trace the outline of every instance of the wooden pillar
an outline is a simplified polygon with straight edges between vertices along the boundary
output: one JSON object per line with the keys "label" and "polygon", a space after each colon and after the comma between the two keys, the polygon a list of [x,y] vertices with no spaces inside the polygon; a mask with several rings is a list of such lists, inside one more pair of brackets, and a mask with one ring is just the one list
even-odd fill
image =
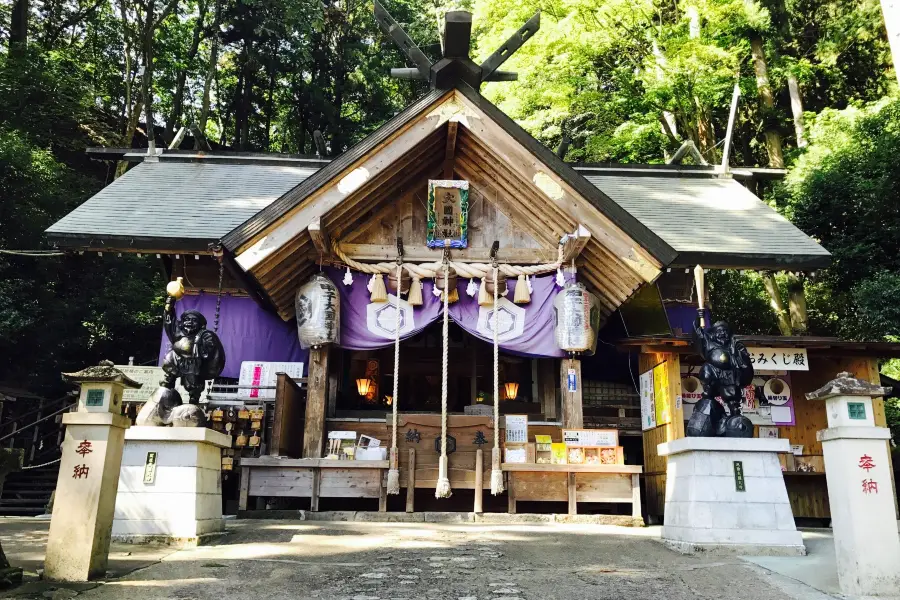
{"label": "wooden pillar", "polygon": [[[565,358],[561,360],[561,368],[560,372],[562,401],[562,428],[577,429],[583,428],[583,418],[582,397],[583,391],[580,359]],[[570,391],[569,384],[570,370],[574,372],[574,391]]]}
{"label": "wooden pillar", "polygon": [[577,515],[577,491],[576,474],[570,471],[567,475],[568,510],[568,515]]}
{"label": "wooden pillar", "polygon": [[318,466],[311,469],[312,482],[310,498],[310,512],[316,512],[319,510],[319,500],[321,484],[322,470]]}
{"label": "wooden pillar", "polygon": [[242,467],[240,478],[240,486],[239,503],[238,507],[241,512],[247,510],[249,491],[250,467]]}
{"label": "wooden pillar", "polygon": [[380,488],[379,501],[378,512],[387,512],[387,469],[383,469],[379,471],[380,475],[379,479],[380,483]]}
{"label": "wooden pillar", "polygon": [[507,484],[508,506],[508,514],[516,514],[517,506],[516,508],[517,503],[515,495],[515,485],[514,481],[515,477],[513,470],[507,473]]}
{"label": "wooden pillar", "polygon": [[541,410],[546,420],[554,420],[558,418],[557,397],[557,375],[554,365],[554,359],[548,358],[535,359],[538,365],[539,398],[541,403]]}
{"label": "wooden pillar", "polygon": [[640,475],[636,473],[632,475],[632,516],[634,519],[638,519],[642,518],[642,514],[640,492]]}
{"label": "wooden pillar", "polygon": [[483,477],[484,473],[483,456],[483,451],[480,447],[476,452],[475,475],[474,504],[473,512],[478,513],[483,513]]}
{"label": "wooden pillar", "polygon": [[328,348],[315,348],[310,350],[309,359],[308,388],[304,427],[303,458],[322,458],[325,432],[325,423],[327,402],[328,359],[329,353]]}
{"label": "wooden pillar", "polygon": [[406,471],[407,477],[406,513],[414,513],[415,478],[416,480],[416,456],[414,448],[409,448],[409,460]]}

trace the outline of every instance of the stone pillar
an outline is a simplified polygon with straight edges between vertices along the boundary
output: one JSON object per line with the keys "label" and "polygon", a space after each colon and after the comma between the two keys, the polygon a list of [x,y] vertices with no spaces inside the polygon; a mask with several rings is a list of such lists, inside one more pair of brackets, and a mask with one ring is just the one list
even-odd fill
{"label": "stone pillar", "polygon": [[807,400],[825,400],[829,428],[818,432],[817,437],[822,443],[837,561],[838,576],[842,593],[848,596],[896,596],[900,587],[900,538],[896,519],[888,449],[889,429],[874,425],[872,398],[884,395],[887,389],[853,377],[844,371],[822,388],[807,395]]}
{"label": "stone pillar", "polygon": [[670,547],[684,553],[701,552],[734,555],[804,555],[805,551],[801,534],[796,529],[777,454],[790,452],[789,440],[783,439],[686,437],[658,445],[659,456],[667,457],[667,480],[662,541]]}
{"label": "stone pillar", "polygon": [[221,448],[231,447],[231,436],[202,427],[168,427],[147,426],[130,428],[125,436],[125,446],[119,479],[112,533],[114,540],[132,542],[158,542],[185,547],[200,545],[206,538],[223,533],[221,481]]}
{"label": "stone pillar", "polygon": [[66,429],[45,559],[45,578],[57,581],[83,581],[106,575],[110,537],[125,431],[130,425],[129,419],[122,415],[122,396],[125,388],[140,388],[141,384],[130,379],[107,360],[99,366],[88,368],[76,373],[63,373],[64,381],[82,385],[76,411],[62,415]]}

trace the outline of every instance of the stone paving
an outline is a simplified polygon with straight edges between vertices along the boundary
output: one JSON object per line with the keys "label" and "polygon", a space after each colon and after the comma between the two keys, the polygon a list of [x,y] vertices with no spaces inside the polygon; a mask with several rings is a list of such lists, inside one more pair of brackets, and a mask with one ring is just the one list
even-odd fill
{"label": "stone paving", "polygon": [[[739,559],[684,556],[669,551],[653,538],[659,536],[659,528],[618,528],[613,526],[556,523],[508,524],[373,523],[245,520],[229,522],[229,533],[215,545],[170,553],[147,566],[88,589],[78,588],[80,599],[164,598],[221,600],[229,598],[360,600],[541,600],[554,599],[579,600],[694,600],[701,599],[732,600],[821,600],[827,596],[801,585],[785,585],[785,579]],[[16,597],[72,597],[43,583],[21,590]],[[0,540],[7,544],[0,521]]]}

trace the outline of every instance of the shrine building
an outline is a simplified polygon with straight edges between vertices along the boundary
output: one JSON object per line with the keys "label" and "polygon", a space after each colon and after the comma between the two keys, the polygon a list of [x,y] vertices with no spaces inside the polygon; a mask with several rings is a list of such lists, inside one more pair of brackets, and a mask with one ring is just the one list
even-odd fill
{"label": "shrine building", "polygon": [[[94,157],[134,162],[131,169],[47,230],[48,238],[65,251],[102,254],[107,261],[127,252],[162,264],[168,279],[182,278],[187,293],[175,307],[202,311],[225,345],[226,369],[203,396],[214,429],[233,435],[234,447],[223,452],[227,511],[264,509],[605,513],[626,521],[662,519],[666,460],[657,455],[657,444],[685,436],[685,423],[699,395],[698,358],[690,341],[698,306],[695,269],[811,272],[830,265],[830,253],[753,194],[759,181],[780,175],[769,169],[675,165],[566,164],[479,93],[480,83],[506,77],[496,60],[477,65],[468,58],[469,13],[449,13],[443,60],[434,64],[413,52],[406,76],[430,80],[431,90],[366,138],[333,159],[285,155],[167,150],[152,156],[141,150],[94,151]],[[818,430],[826,427],[825,405],[804,398],[842,371],[878,383],[878,358],[900,355],[900,344],[846,342],[831,338],[739,336],[752,354],[757,372],[743,404],[758,436],[788,438],[795,450],[781,459],[795,517],[830,518]],[[155,382],[158,368],[130,367],[129,376]],[[875,424],[885,426],[883,401],[875,400]],[[717,300],[714,294],[701,300],[715,320]],[[133,391],[130,412],[145,399]],[[519,33],[519,46],[531,35],[525,26]],[[168,349],[161,335],[160,359]]]}

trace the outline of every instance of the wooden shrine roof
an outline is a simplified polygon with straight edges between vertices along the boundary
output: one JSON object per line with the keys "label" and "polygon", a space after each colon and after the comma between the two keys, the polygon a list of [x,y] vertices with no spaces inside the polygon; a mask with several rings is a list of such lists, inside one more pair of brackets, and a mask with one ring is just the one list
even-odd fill
{"label": "wooden shrine roof", "polygon": [[182,161],[175,155],[166,156],[158,162],[142,162],[131,169],[48,229],[47,233],[51,240],[61,246],[140,251],[171,250],[187,252],[207,250],[210,243],[215,243],[235,228],[282,196],[318,170],[318,166],[307,166],[296,161],[286,164],[221,162],[214,159]]}
{"label": "wooden shrine roof", "polygon": [[[428,179],[441,177],[451,138],[455,146],[454,173],[459,177],[496,186],[505,193],[500,209],[544,248],[554,249],[561,236],[583,226],[591,233],[581,253],[582,276],[601,299],[605,313],[610,314],[642,284],[653,280],[664,267],[700,264],[718,268],[813,270],[830,264],[829,253],[733,179],[720,177],[713,168],[664,165],[567,165],[473,89],[464,84],[451,91],[432,91],[333,161],[287,155],[171,152],[143,161],[47,230],[48,237],[61,246],[83,249],[146,252],[203,252],[219,241],[287,319],[292,313],[294,288],[311,273],[322,250],[309,235],[312,222],[338,240],[411,189],[424,188]],[[109,155],[135,161],[141,154],[118,150]],[[755,172],[735,169],[734,177],[753,178]]]}
{"label": "wooden shrine roof", "polygon": [[691,266],[699,264],[707,267],[752,268],[767,264],[771,268],[794,270],[809,270],[826,267],[830,262],[830,253],[734,179],[720,178],[677,177],[669,174],[650,176],[610,175],[601,171],[581,170],[586,179],[601,189],[622,207],[639,219],[677,251],[678,255],[670,266]]}

